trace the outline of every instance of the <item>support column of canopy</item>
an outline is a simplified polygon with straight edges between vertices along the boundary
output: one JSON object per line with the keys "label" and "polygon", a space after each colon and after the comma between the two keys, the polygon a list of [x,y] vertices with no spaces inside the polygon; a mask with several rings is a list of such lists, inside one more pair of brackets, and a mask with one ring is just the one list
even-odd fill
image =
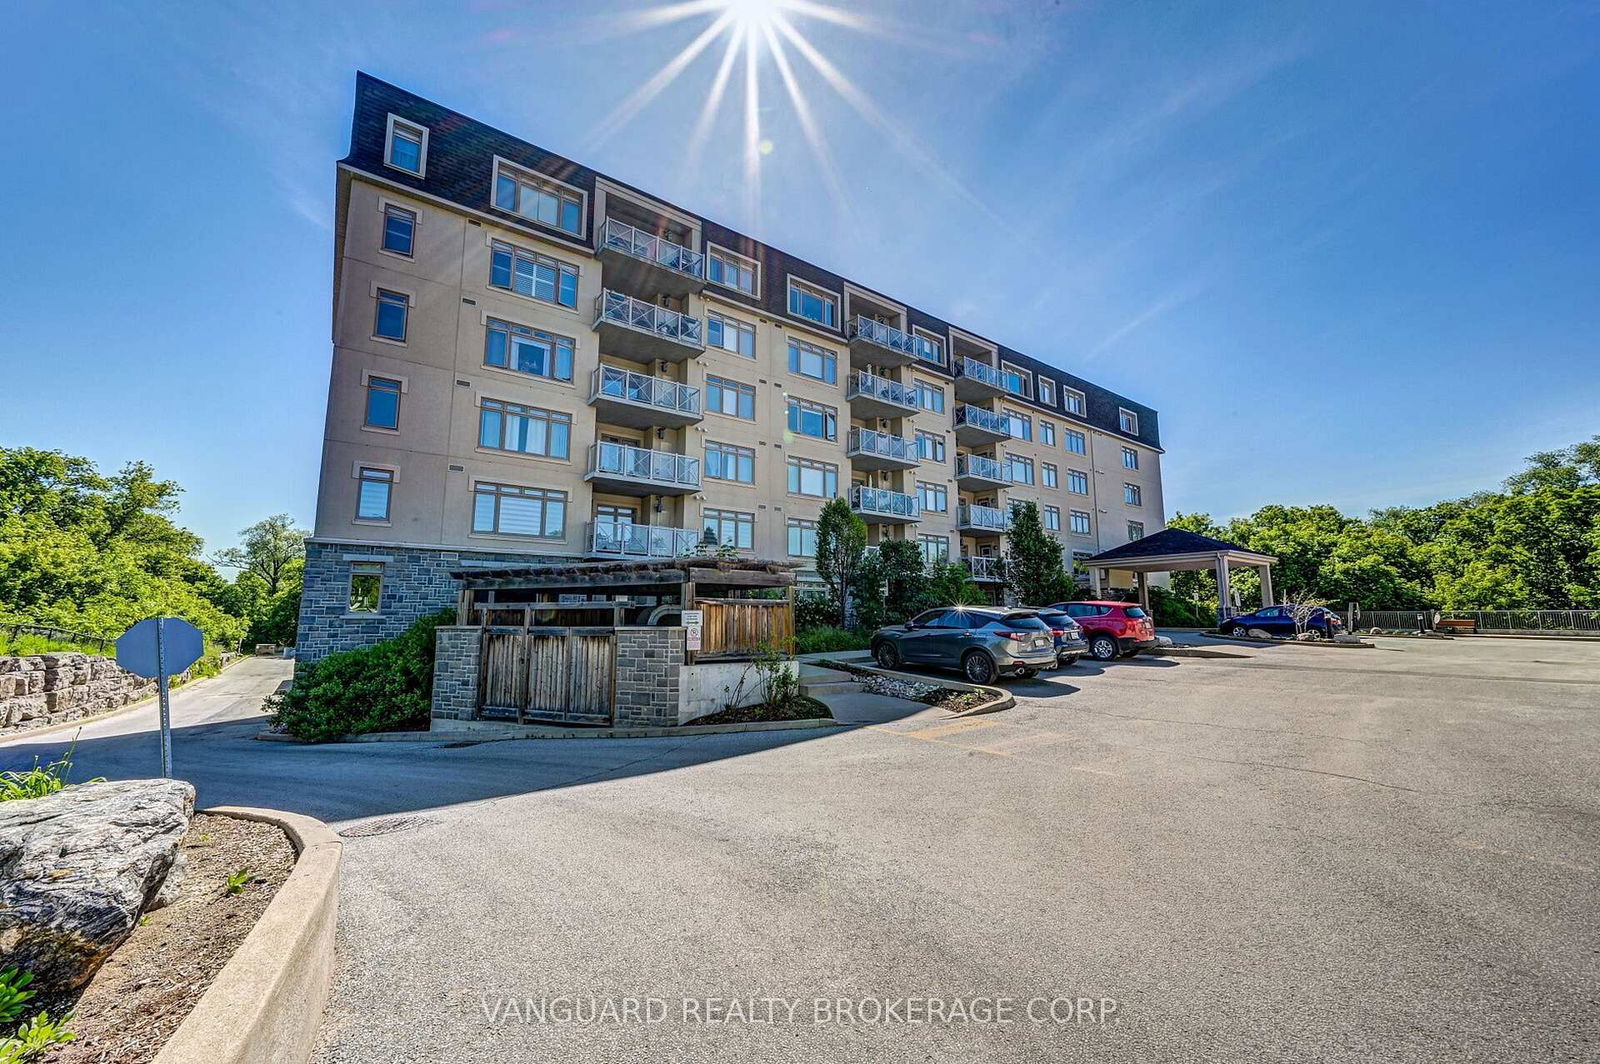
{"label": "support column of canopy", "polygon": [[1231,605],[1231,592],[1228,561],[1225,553],[1219,552],[1216,556],[1215,570],[1218,590],[1218,617],[1219,623],[1226,619],[1228,610]]}
{"label": "support column of canopy", "polygon": [[1148,614],[1151,609],[1149,591],[1149,577],[1147,572],[1140,570],[1136,574],[1139,604]]}
{"label": "support column of canopy", "polygon": [[1271,576],[1271,567],[1267,563],[1257,567],[1260,579],[1262,607],[1276,605]]}

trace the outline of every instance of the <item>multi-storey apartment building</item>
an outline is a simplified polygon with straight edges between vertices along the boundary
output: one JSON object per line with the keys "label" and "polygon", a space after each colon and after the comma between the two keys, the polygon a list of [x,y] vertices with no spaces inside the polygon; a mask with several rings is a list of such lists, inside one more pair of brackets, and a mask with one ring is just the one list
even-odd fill
{"label": "multi-storey apartment building", "polygon": [[338,165],[331,381],[315,532],[309,543],[300,642],[304,659],[393,635],[420,614],[453,602],[449,570],[534,560],[673,557],[711,538],[748,555],[806,563],[814,556],[815,520],[827,499],[844,496],[869,525],[871,540],[915,539],[929,558],[967,559],[977,581],[995,588],[1011,502],[1030,499],[1077,559],[1164,527],[1157,412],[1053,366],[382,81],[358,75],[350,155]]}

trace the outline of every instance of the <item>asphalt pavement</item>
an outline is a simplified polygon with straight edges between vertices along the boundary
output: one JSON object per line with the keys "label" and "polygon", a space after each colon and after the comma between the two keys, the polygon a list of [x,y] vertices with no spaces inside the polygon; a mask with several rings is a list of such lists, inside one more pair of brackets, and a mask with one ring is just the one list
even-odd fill
{"label": "asphalt pavement", "polygon": [[[687,1059],[752,1061],[1293,1060],[1579,1061],[1600,1058],[1600,819],[1600,643],[1384,639],[1377,650],[1248,646],[1229,659],[1153,659],[1080,666],[1010,686],[1020,702],[1004,714],[956,720],[923,708],[832,731],[621,740],[307,746],[253,742],[259,701],[286,673],[282,662],[252,661],[175,696],[175,765],[198,785],[202,802],[275,806],[318,815],[347,832],[339,979],[318,1059],[325,1062]],[[149,775],[158,763],[150,709],[86,727],[78,747],[79,777]],[[0,744],[4,768],[59,752],[67,734]]]}

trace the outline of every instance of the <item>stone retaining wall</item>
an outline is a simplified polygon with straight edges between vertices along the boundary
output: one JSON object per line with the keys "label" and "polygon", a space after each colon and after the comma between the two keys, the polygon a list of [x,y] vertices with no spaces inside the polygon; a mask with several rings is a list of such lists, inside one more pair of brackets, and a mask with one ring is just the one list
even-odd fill
{"label": "stone retaining wall", "polygon": [[[36,729],[100,714],[156,693],[156,682],[123,670],[110,658],[74,653],[55,653],[22,657],[0,657],[0,735]],[[174,677],[174,684],[188,680],[189,673]],[[224,655],[225,662],[235,655]]]}

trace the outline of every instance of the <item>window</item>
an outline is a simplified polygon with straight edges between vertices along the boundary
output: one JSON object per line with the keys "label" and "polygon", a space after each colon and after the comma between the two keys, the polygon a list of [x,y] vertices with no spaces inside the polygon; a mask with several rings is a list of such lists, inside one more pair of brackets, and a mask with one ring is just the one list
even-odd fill
{"label": "window", "polygon": [[1091,534],[1091,516],[1087,511],[1071,510],[1070,515],[1070,527],[1072,534],[1087,535]]}
{"label": "window", "polygon": [[1086,472],[1074,469],[1068,469],[1068,490],[1072,493],[1083,495],[1089,495],[1089,480]]}
{"label": "window", "polygon": [[916,433],[917,452],[920,460],[942,463],[946,461],[946,441],[943,435],[922,432]]}
{"label": "window", "polygon": [[1125,469],[1136,470],[1139,468],[1139,456],[1137,451],[1131,448],[1124,447],[1122,450],[1122,463]]}
{"label": "window", "polygon": [[821,324],[831,328],[838,328],[838,300],[835,295],[790,279],[788,294],[788,308],[791,315]]}
{"label": "window", "polygon": [[1035,481],[1033,459],[1008,453],[1006,453],[1006,464],[1007,474],[1012,483],[1019,484],[1032,485]]}
{"label": "window", "polygon": [[390,429],[398,429],[398,417],[402,385],[400,381],[373,376],[368,378],[364,425],[371,427]]}
{"label": "window", "polygon": [[939,340],[925,335],[919,331],[913,333],[913,352],[919,359],[943,366],[945,361],[943,343]]}
{"label": "window", "polygon": [[1030,416],[1014,410],[1004,409],[1001,416],[1006,420],[1008,433],[1014,438],[1032,441],[1032,421]]}
{"label": "window", "polygon": [[1134,506],[1138,506],[1142,505],[1142,492],[1139,485],[1130,483],[1125,483],[1124,488],[1124,498],[1127,505]]}
{"label": "window", "polygon": [[388,521],[390,517],[391,499],[394,474],[392,470],[366,467],[360,467],[358,474],[359,481],[356,518],[362,520]]}
{"label": "window", "polygon": [[1084,417],[1086,409],[1085,395],[1081,392],[1063,387],[1063,408],[1069,413]]}
{"label": "window", "polygon": [[1041,471],[1042,483],[1045,488],[1059,488],[1059,472],[1058,468],[1055,464],[1046,462],[1042,464]]}
{"label": "window", "polygon": [[707,279],[712,283],[751,295],[757,295],[757,267],[754,261],[724,250],[714,248],[709,251],[707,261]]}
{"label": "window", "polygon": [[1119,408],[1119,427],[1122,432],[1129,435],[1139,435],[1139,423],[1137,414],[1124,408]]}
{"label": "window", "polygon": [[497,161],[495,176],[495,207],[539,223],[555,227],[575,235],[582,234],[584,198],[580,192],[514,168],[502,161]]}
{"label": "window", "polygon": [[755,514],[751,513],[708,508],[703,510],[703,527],[705,535],[712,537],[716,544],[740,550],[753,550]]}
{"label": "window", "polygon": [[787,401],[787,423],[789,431],[800,435],[829,440],[837,440],[837,413],[836,408],[791,396]]}
{"label": "window", "polygon": [[921,409],[936,413],[942,413],[946,410],[944,390],[940,387],[921,380],[915,380],[914,385],[914,391],[917,404]]}
{"label": "window", "polygon": [[834,352],[796,339],[790,339],[788,345],[790,371],[832,384],[837,383],[837,357]]}
{"label": "window", "polygon": [[791,494],[830,498],[838,496],[838,466],[831,464],[791,456],[787,461],[788,471],[787,491]]}
{"label": "window", "polygon": [[714,312],[707,312],[707,340],[709,345],[750,358],[755,358],[755,344],[756,334],[755,327],[749,323]]}
{"label": "window", "polygon": [[1001,384],[1004,389],[1014,394],[1030,398],[1032,394],[1032,374],[1027,371],[1006,363],[1001,363]]}
{"label": "window", "polygon": [[927,482],[917,482],[917,494],[921,509],[927,511],[944,513],[948,511],[948,494],[946,485]]}
{"label": "window", "polygon": [[402,293],[379,289],[376,298],[376,313],[374,331],[375,337],[403,342],[407,339],[409,297]]}
{"label": "window", "polygon": [[566,382],[572,381],[575,344],[574,340],[491,318],[486,329],[485,365]]}
{"label": "window", "polygon": [[1056,432],[1054,423],[1042,420],[1040,423],[1040,441],[1042,445],[1054,447],[1056,442]]}
{"label": "window", "polygon": [[1061,512],[1058,506],[1046,505],[1043,510],[1044,528],[1048,531],[1061,531]]}
{"label": "window", "polygon": [[705,446],[705,477],[753,485],[755,449],[708,441]]}
{"label": "window", "polygon": [[352,563],[349,583],[348,612],[374,614],[379,612],[381,599],[383,563]]}
{"label": "window", "polygon": [[950,555],[949,541],[948,537],[928,535],[918,535],[918,543],[923,556],[924,564],[929,567],[939,564],[948,563]]}
{"label": "window", "polygon": [[383,250],[410,257],[413,253],[417,215],[413,211],[393,205],[386,205],[384,209],[384,224],[382,244]]}
{"label": "window", "polygon": [[1038,399],[1042,404],[1053,407],[1055,403],[1055,382],[1040,376],[1038,380]]}
{"label": "window", "polygon": [[480,447],[564,459],[568,458],[572,423],[570,415],[493,399],[483,399],[480,408]]}
{"label": "window", "polygon": [[576,307],[579,268],[553,258],[496,241],[492,245],[490,286],[513,291],[521,295],[570,308]]}
{"label": "window", "polygon": [[1072,429],[1065,429],[1065,449],[1070,452],[1086,456],[1086,438],[1083,433]]}
{"label": "window", "polygon": [[753,386],[716,376],[707,375],[706,383],[707,410],[747,420],[755,420],[755,390]]}
{"label": "window", "polygon": [[816,525],[814,521],[789,518],[787,522],[788,555],[796,557],[816,557]]}
{"label": "window", "polygon": [[567,494],[563,491],[477,481],[474,486],[472,532],[557,539],[563,538]]}
{"label": "window", "polygon": [[387,165],[419,176],[424,176],[428,135],[428,128],[407,122],[390,113],[388,118],[385,159]]}
{"label": "window", "polygon": [[1128,536],[1130,542],[1143,538],[1145,534],[1143,522],[1129,521],[1127,525]]}

